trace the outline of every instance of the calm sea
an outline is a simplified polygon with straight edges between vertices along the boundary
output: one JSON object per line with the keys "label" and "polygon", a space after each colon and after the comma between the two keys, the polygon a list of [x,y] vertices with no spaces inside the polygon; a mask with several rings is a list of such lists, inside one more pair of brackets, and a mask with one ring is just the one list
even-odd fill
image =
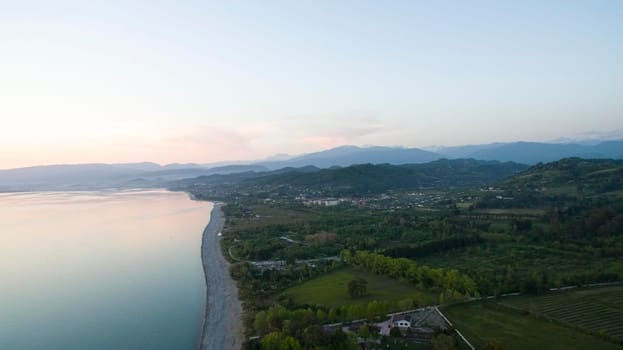
{"label": "calm sea", "polygon": [[191,201],[186,194],[163,191],[128,191],[118,192],[23,193],[0,194],[0,349],[195,349],[199,341],[205,303],[205,285],[200,257],[201,235],[209,220],[212,203]]}

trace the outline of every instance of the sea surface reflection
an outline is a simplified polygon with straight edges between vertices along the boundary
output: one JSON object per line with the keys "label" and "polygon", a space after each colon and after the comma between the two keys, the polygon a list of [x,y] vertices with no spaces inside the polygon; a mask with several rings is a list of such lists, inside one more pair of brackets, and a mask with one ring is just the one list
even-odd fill
{"label": "sea surface reflection", "polygon": [[185,194],[165,191],[125,191],[121,192],[75,192],[17,193],[0,194],[0,349],[194,349],[199,341],[205,303],[205,285],[200,256],[201,234],[209,220],[212,203],[193,201]]}

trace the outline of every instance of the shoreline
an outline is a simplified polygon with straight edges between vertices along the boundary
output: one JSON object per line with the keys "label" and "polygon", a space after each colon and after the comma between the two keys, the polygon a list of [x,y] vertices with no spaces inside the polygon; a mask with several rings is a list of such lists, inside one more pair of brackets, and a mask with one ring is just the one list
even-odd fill
{"label": "shoreline", "polygon": [[213,201],[214,205],[210,215],[210,220],[202,234],[201,257],[206,285],[206,302],[200,342],[198,346],[199,350],[224,349],[240,350],[242,345],[242,307],[239,299],[237,286],[229,274],[230,263],[224,257],[220,244],[220,238],[216,235],[224,229],[225,217],[222,209],[223,203]]}

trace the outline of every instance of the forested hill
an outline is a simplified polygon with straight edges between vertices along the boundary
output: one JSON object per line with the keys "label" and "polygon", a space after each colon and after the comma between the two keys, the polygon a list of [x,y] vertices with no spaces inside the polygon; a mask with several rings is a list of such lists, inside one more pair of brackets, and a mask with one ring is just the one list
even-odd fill
{"label": "forested hill", "polygon": [[[341,168],[319,169],[315,168],[279,170],[275,172],[252,174],[241,174],[236,178],[229,177],[227,185],[234,186],[239,190],[250,190],[259,189],[272,190],[280,188],[297,190],[302,189],[322,192],[328,194],[361,195],[384,192],[390,190],[406,190],[426,188],[450,188],[485,185],[520,172],[526,169],[526,165],[511,162],[483,161],[469,159],[449,160],[444,159],[423,164],[391,165],[387,164],[374,165],[370,164],[357,165]],[[213,177],[204,177],[177,183],[183,186],[206,187],[219,185],[218,179]]]}
{"label": "forested hill", "polygon": [[484,185],[524,170],[526,166],[515,163],[506,163],[470,160],[440,160],[422,164],[395,165],[383,164],[378,165],[364,164],[341,168],[324,169],[314,172],[303,173],[295,172],[288,172],[246,180],[244,185],[262,185],[279,186],[286,185],[316,190],[340,193],[377,193],[389,190],[398,190],[424,188],[457,187],[480,185]]}
{"label": "forested hill", "polygon": [[623,160],[567,158],[558,161],[544,164],[538,164],[518,174],[503,181],[504,187],[511,189],[539,191],[553,193],[573,195],[579,194],[584,195],[611,193],[623,190]]}

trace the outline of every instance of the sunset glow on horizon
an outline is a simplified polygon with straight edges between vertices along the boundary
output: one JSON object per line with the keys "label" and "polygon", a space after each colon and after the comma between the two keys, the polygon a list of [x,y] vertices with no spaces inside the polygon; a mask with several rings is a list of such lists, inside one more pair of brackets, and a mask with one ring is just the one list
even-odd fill
{"label": "sunset glow on horizon", "polygon": [[281,1],[257,2],[93,1],[22,1],[5,4],[0,12],[0,112],[0,169],[46,164],[106,162],[210,163],[219,161],[261,159],[278,153],[301,154],[346,144],[419,147],[513,141],[545,141],[591,132],[622,130],[623,92],[623,1],[483,2],[479,3],[407,1],[380,3],[369,1]]}

